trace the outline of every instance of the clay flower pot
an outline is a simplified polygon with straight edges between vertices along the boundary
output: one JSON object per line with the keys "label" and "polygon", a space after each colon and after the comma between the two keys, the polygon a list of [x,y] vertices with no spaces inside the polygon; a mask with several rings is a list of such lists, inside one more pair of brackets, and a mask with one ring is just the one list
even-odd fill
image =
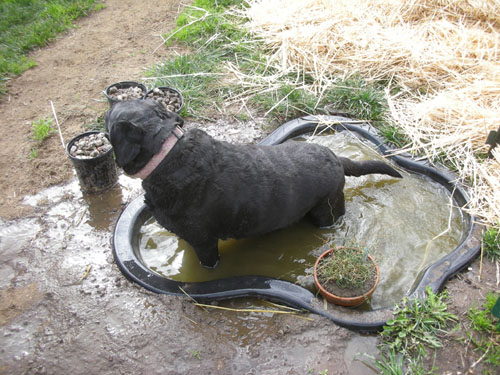
{"label": "clay flower pot", "polygon": [[[314,267],[314,281],[319,292],[328,302],[343,306],[354,307],[359,305],[369,299],[374,292],[378,284],[380,275],[378,266],[371,255],[367,254],[366,257],[370,267],[375,268],[375,273],[368,279],[364,283],[362,287],[356,288],[333,285],[333,289],[331,280],[328,284],[325,284],[323,275],[321,275],[322,269],[321,264],[337,250],[347,249],[350,247],[339,247],[325,251],[316,261]],[[356,294],[356,290],[361,293]]]}

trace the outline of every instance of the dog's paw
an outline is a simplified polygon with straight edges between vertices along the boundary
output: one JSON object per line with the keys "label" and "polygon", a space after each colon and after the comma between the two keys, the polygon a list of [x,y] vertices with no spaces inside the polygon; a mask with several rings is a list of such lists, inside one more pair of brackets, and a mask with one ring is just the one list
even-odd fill
{"label": "dog's paw", "polygon": [[212,265],[204,263],[200,261],[201,266],[205,267],[203,268],[211,269],[215,269],[218,265],[220,261],[220,257],[217,257],[216,261]]}

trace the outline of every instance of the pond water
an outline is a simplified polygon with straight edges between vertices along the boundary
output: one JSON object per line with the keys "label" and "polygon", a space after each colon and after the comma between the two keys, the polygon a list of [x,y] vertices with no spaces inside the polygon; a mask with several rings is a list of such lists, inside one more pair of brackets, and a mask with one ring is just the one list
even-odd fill
{"label": "pond water", "polygon": [[[316,257],[333,246],[348,243],[357,243],[367,248],[379,265],[381,274],[380,282],[371,300],[364,308],[372,309],[390,306],[399,301],[409,291],[423,269],[454,249],[461,242],[464,232],[461,210],[451,205],[450,194],[443,186],[422,175],[400,171],[404,179],[398,179],[383,175],[370,175],[359,177],[348,177],[345,184],[346,214],[330,228],[316,228],[305,220],[291,227],[258,237],[239,240],[220,241],[219,246],[221,260],[215,271],[201,267],[193,250],[186,242],[163,228],[151,217],[141,228],[139,239],[139,256],[147,267],[159,274],[178,281],[195,282],[212,280],[231,276],[250,275],[270,276],[297,283],[315,292],[312,275],[312,270]],[[329,147],[337,154],[357,160],[383,159],[368,143],[344,131],[312,138],[300,137],[290,141],[302,141],[315,142]]]}

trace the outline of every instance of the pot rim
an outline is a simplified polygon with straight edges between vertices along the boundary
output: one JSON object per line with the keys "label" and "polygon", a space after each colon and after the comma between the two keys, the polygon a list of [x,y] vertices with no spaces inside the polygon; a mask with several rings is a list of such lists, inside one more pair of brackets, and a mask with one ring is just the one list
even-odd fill
{"label": "pot rim", "polygon": [[116,82],[111,84],[104,89],[103,93],[107,99],[110,106],[119,101],[111,97],[108,93],[109,89],[113,87],[123,88],[136,87],[140,87],[143,93],[140,99],[136,100],[140,100],[144,99],[148,91],[148,90],[145,84],[135,81],[119,81],[121,82]]}

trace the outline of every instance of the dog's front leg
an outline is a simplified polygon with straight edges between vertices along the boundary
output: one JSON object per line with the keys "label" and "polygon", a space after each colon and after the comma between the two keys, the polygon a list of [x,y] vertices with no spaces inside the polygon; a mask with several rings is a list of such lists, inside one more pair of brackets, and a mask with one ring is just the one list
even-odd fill
{"label": "dog's front leg", "polygon": [[203,243],[197,244],[192,243],[191,245],[195,251],[199,259],[202,266],[213,269],[217,266],[219,262],[218,241],[217,239]]}

